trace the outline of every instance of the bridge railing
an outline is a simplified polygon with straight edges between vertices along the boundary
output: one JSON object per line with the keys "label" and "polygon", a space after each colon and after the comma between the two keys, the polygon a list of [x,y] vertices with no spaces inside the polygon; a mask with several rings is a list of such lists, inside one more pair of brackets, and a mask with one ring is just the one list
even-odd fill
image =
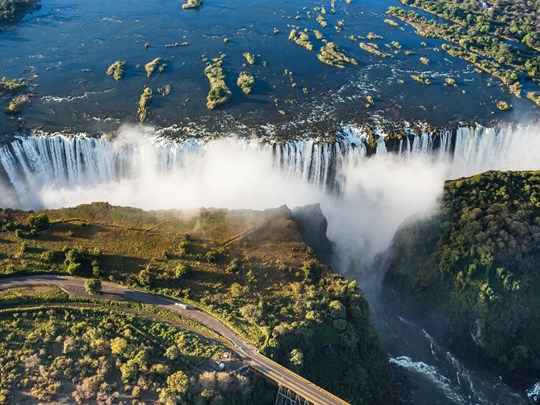
{"label": "bridge railing", "polygon": [[[283,372],[296,379],[299,380],[315,389],[324,395],[332,399],[336,403],[344,405],[351,405],[345,401],[308,380],[296,373],[281,365],[269,358],[261,354],[259,355],[270,362],[278,368]],[[269,377],[277,383],[285,386],[291,390],[295,392],[297,391],[294,388],[287,384],[283,381],[277,381],[271,377]],[[262,370],[258,370],[259,372]]]}

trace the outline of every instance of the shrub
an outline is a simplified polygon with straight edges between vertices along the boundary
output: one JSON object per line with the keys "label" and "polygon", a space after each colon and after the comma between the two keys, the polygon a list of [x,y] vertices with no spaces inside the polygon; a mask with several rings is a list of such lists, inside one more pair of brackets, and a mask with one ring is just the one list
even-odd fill
{"label": "shrub", "polygon": [[55,256],[54,252],[53,252],[46,250],[47,251],[43,251],[40,256],[41,260],[45,262],[50,263],[54,261],[54,256]]}
{"label": "shrub", "polygon": [[81,265],[80,263],[72,262],[68,264],[66,270],[68,274],[73,275],[79,275],[81,271]]}
{"label": "shrub", "polygon": [[178,264],[175,269],[175,278],[177,279],[181,279],[189,275],[190,271],[191,271],[190,267],[186,265],[181,263],[182,264]]}
{"label": "shrub", "polygon": [[214,263],[218,260],[219,256],[219,253],[213,250],[209,250],[205,255],[205,258],[208,263]]}
{"label": "shrub", "polygon": [[226,269],[227,272],[232,274],[236,274],[240,271],[242,266],[241,262],[238,258],[234,258]]}
{"label": "shrub", "polygon": [[145,269],[141,270],[137,278],[138,281],[140,285],[145,287],[149,287],[153,286],[156,277],[149,267],[148,265]]}
{"label": "shrub", "polygon": [[102,289],[102,285],[101,281],[96,279],[91,279],[93,280],[87,280],[85,283],[85,289],[87,293],[92,294],[96,294],[100,293]]}
{"label": "shrub", "polygon": [[47,214],[42,213],[44,214],[40,214],[30,215],[27,220],[27,225],[35,229],[44,229],[50,227],[50,222]]}

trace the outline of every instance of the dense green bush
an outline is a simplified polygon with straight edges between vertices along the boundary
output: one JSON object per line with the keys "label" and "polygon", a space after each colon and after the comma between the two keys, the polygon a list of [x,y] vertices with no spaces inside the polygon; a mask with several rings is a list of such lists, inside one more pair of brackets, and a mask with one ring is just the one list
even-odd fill
{"label": "dense green bush", "polygon": [[49,218],[46,213],[42,213],[40,214],[30,215],[27,220],[27,225],[34,229],[43,229],[48,228],[50,224]]}
{"label": "dense green bush", "polygon": [[0,25],[3,25],[7,23],[16,21],[20,19],[25,15],[41,7],[39,4],[40,0],[0,0]]}
{"label": "dense green bush", "polygon": [[[540,369],[540,284],[540,172],[489,172],[484,174],[447,183],[440,213],[431,218],[405,227],[398,232],[393,245],[391,265],[386,281],[393,291],[394,300],[414,314],[435,332],[444,331],[443,335],[451,337],[455,344],[472,345],[484,355],[496,361],[515,377],[538,375]],[[450,324],[444,324],[440,319],[450,319]]]}
{"label": "dense green bush", "polygon": [[179,403],[216,404],[220,403],[249,404],[257,401],[268,402],[275,393],[256,377],[247,377],[224,372],[202,371],[226,350],[222,346],[186,331],[180,331],[169,325],[108,310],[59,307],[0,311],[0,403],[15,403],[23,392],[38,401],[53,402],[59,400],[80,403],[117,403],[119,398],[136,398],[144,402],[172,405]]}

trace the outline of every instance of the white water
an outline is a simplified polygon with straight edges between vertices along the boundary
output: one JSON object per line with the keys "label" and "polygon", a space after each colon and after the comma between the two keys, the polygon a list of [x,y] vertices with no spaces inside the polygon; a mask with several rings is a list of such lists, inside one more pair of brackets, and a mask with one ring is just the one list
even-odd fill
{"label": "white water", "polygon": [[535,384],[527,390],[527,394],[529,398],[530,398],[534,401],[540,401],[540,382],[538,382]]}
{"label": "white water", "polygon": [[[336,143],[326,143],[311,139],[272,144],[233,138],[210,141],[193,139],[175,142],[156,137],[150,129],[126,127],[112,140],[105,137],[93,139],[80,135],[68,136],[62,135],[21,137],[0,149],[0,206],[29,209],[52,208],[101,201],[147,209],[209,207],[262,209],[286,204],[293,206],[319,202],[328,221],[328,237],[337,245],[341,273],[346,274],[351,268],[353,277],[380,252],[386,249],[399,226],[408,218],[429,215],[437,209],[445,180],[489,170],[540,170],[540,129],[530,126],[504,129],[460,128],[454,136],[448,131],[435,135],[424,132],[419,136],[405,138],[398,143],[395,152],[389,151],[380,133],[375,155],[367,158],[366,133],[347,126]],[[486,403],[481,389],[472,384],[473,379],[465,368],[449,353],[442,352],[430,342],[431,357],[415,358],[412,354],[396,357],[393,362],[430,381],[451,401]],[[339,194],[327,192],[338,188]]]}
{"label": "white water", "polygon": [[451,380],[439,373],[435,367],[420,361],[413,361],[409,356],[401,356],[399,357],[390,359],[390,364],[395,364],[401,367],[421,375],[432,382],[442,390],[448,399],[455,403],[462,404],[467,402],[457,391],[453,389]]}
{"label": "white water", "polygon": [[[380,135],[375,159],[366,157],[366,132],[349,127],[345,128],[336,143],[319,142],[312,139],[273,144],[231,138],[228,142],[191,139],[178,142],[166,140],[153,136],[150,129],[128,127],[121,130],[117,137],[111,140],[106,137],[90,138],[80,135],[67,136],[63,135],[21,137],[0,149],[0,185],[3,191],[0,196],[0,205],[30,209],[76,204],[100,197],[93,189],[114,188],[116,183],[136,183],[156,177],[162,185],[170,190],[186,184],[173,182],[203,173],[194,171],[201,160],[213,160],[203,171],[221,180],[207,186],[213,189],[224,181],[251,185],[250,191],[269,187],[264,181],[253,184],[248,182],[262,166],[265,177],[257,180],[280,177],[276,184],[278,195],[289,195],[278,189],[290,185],[298,188],[298,179],[318,190],[338,187],[345,190],[345,196],[350,195],[368,180],[361,173],[378,172],[378,183],[388,183],[384,176],[417,177],[424,169],[441,174],[433,177],[433,182],[473,174],[490,169],[507,170],[540,169],[540,138],[536,127],[524,127],[513,129],[460,128],[455,137],[455,148],[452,148],[452,134],[446,131],[436,135],[425,132],[418,136],[405,138],[400,141],[396,153],[389,153],[383,140],[384,134]],[[128,197],[126,202],[145,208],[173,207],[178,208],[195,205],[213,205],[234,208],[243,207],[262,208],[274,203],[275,199],[252,200],[254,205],[246,204],[245,200],[239,199],[240,205],[231,204],[231,198],[211,198],[206,202],[202,194],[202,200],[185,196],[156,204],[137,203],[137,199]],[[282,169],[274,175],[268,165],[278,166]],[[230,171],[231,178],[220,178],[232,167],[238,169]],[[398,185],[389,180],[391,184],[384,184],[384,191]],[[71,195],[82,191],[79,200]],[[406,186],[416,193],[414,183]],[[163,184],[163,178],[167,178],[173,183]],[[197,190],[190,190],[190,194],[200,194]],[[434,149],[434,138],[438,141]],[[299,198],[292,198],[293,203]]]}

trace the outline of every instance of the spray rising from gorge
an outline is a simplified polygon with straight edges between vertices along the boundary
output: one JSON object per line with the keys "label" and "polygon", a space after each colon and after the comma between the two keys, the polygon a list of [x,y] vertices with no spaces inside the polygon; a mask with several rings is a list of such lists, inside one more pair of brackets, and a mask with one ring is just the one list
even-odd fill
{"label": "spray rising from gorge", "polygon": [[[335,268],[342,274],[362,281],[361,286],[369,295],[372,310],[377,311],[375,300],[380,281],[372,265],[378,254],[388,248],[398,228],[408,219],[429,216],[437,211],[445,180],[474,174],[487,170],[540,170],[540,139],[537,126],[493,129],[467,127],[452,131],[410,133],[402,139],[385,141],[385,134],[378,134],[375,144],[370,144],[370,133],[346,126],[333,142],[310,139],[270,143],[232,137],[218,140],[191,139],[179,141],[162,138],[149,128],[123,127],[113,139],[106,137],[92,138],[82,135],[37,135],[21,137],[0,148],[0,206],[27,209],[55,208],[99,201],[148,209],[213,207],[262,209],[286,204],[291,207],[319,202],[328,223],[327,235],[334,245]],[[386,314],[374,318],[389,321],[380,327],[379,334],[389,343],[395,335],[400,349],[404,339],[415,344],[394,354],[393,363],[429,381],[450,401],[461,402],[468,397],[479,403],[488,403],[487,393],[517,401],[504,387],[495,389],[493,381],[470,372],[443,347],[438,349],[424,330],[401,319],[395,322]]]}
{"label": "spray rising from gorge", "polygon": [[12,143],[0,148],[0,183],[4,191],[0,197],[0,206],[27,209],[54,208],[98,201],[149,209],[210,207],[262,209],[282,205],[296,206],[319,202],[329,223],[328,236],[347,254],[342,257],[370,257],[387,248],[397,228],[406,218],[434,213],[445,180],[473,174],[488,170],[539,170],[540,139],[537,127],[523,126],[494,129],[466,127],[437,133],[408,131],[400,140],[385,141],[385,134],[377,134],[376,146],[369,148],[369,134],[364,130],[346,127],[333,143],[311,139],[269,143],[237,138],[214,140],[191,139],[179,141],[157,137],[151,128],[124,126],[113,140],[106,137],[92,138],[81,135],[36,135],[16,138]]}
{"label": "spray rising from gorge", "polygon": [[366,130],[345,127],[333,142],[308,139],[269,143],[232,137],[218,140],[189,139],[185,140],[172,140],[157,136],[151,128],[126,126],[112,139],[105,137],[92,138],[81,135],[36,135],[16,138],[13,142],[0,148],[0,184],[5,191],[0,196],[0,206],[27,209],[57,208],[98,201],[150,210],[154,209],[210,207],[262,209],[286,204],[292,207],[319,202],[328,221],[328,237],[334,241],[343,261],[340,266],[342,272],[347,273],[353,257],[355,270],[364,266],[358,260],[367,261],[388,247],[399,226],[408,218],[430,215],[435,211],[445,180],[473,174],[488,170],[527,170],[540,169],[540,139],[537,127],[531,126],[497,128],[465,127],[452,131],[432,132],[407,130],[400,140],[385,141],[385,134],[375,133],[376,145],[369,145],[370,135]]}

